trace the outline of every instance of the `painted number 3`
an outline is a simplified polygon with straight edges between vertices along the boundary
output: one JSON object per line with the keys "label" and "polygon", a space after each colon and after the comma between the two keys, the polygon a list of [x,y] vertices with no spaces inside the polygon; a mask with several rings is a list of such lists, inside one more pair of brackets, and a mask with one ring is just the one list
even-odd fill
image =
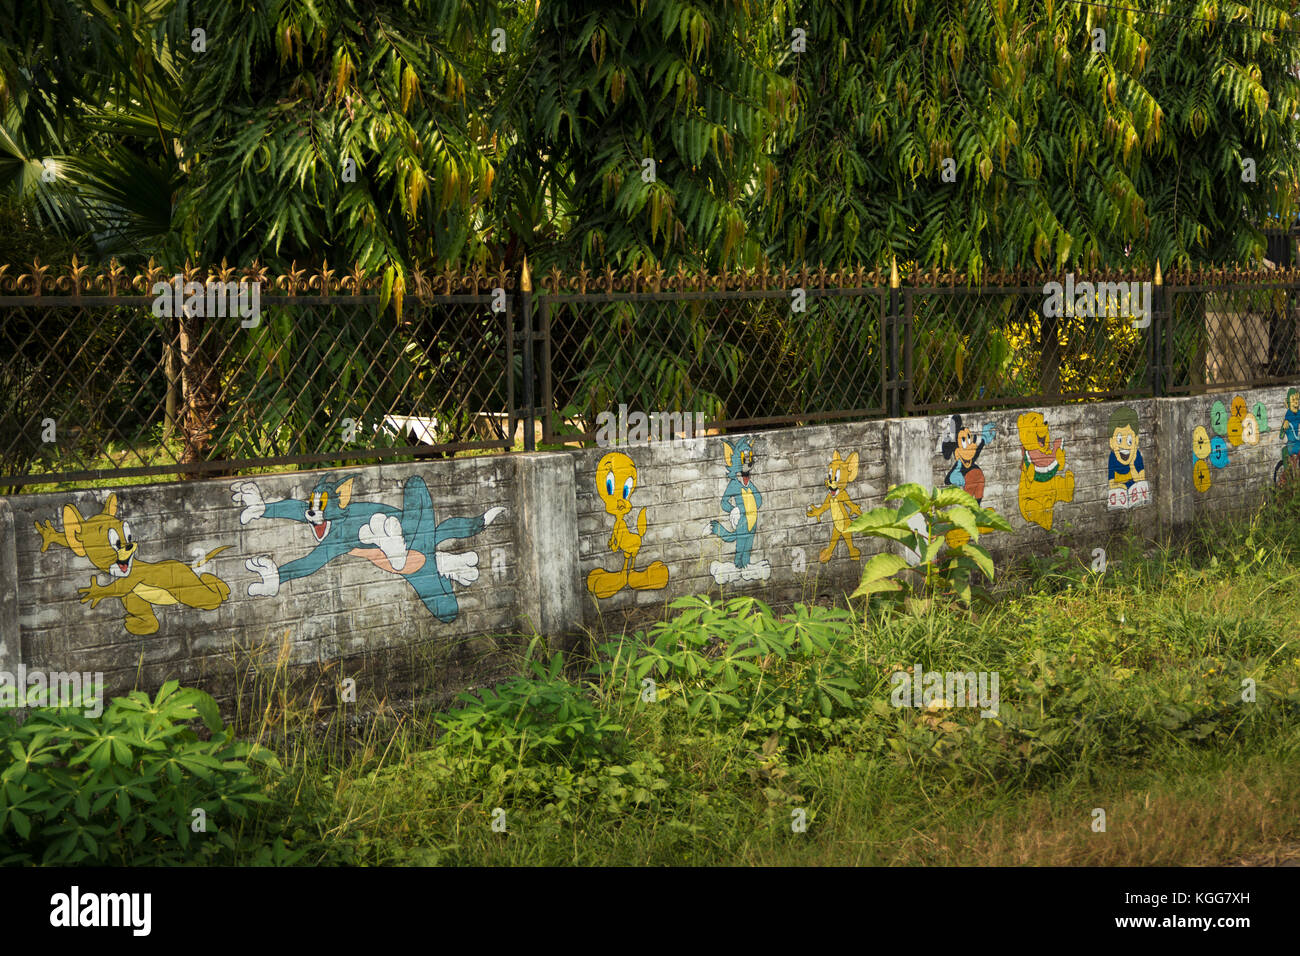
{"label": "painted number 3", "polygon": [[1249,413],[1241,419],[1241,439],[1243,443],[1250,445],[1254,445],[1258,443],[1259,439],[1259,428],[1255,416]]}

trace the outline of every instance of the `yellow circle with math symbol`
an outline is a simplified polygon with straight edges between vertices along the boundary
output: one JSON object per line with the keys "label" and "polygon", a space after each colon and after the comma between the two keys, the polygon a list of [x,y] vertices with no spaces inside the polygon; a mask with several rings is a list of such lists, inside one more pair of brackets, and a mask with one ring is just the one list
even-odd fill
{"label": "yellow circle with math symbol", "polygon": [[1231,403],[1230,410],[1230,414],[1232,418],[1243,418],[1249,411],[1245,398],[1239,395],[1234,397]]}
{"label": "yellow circle with math symbol", "polygon": [[1206,492],[1211,485],[1210,469],[1206,460],[1202,459],[1196,461],[1193,470],[1193,476],[1194,486],[1198,492]]}
{"label": "yellow circle with math symbol", "polygon": [[1193,432],[1192,441],[1192,447],[1195,458],[1199,460],[1204,460],[1209,456],[1211,449],[1211,442],[1207,431],[1204,426],[1197,426]]}
{"label": "yellow circle with math symbol", "polygon": [[1243,440],[1243,419],[1235,416],[1230,418],[1227,426],[1226,437],[1229,443],[1235,447],[1240,445]]}
{"label": "yellow circle with math symbol", "polygon": [[1241,426],[1240,433],[1242,442],[1248,445],[1254,445],[1258,444],[1259,438],[1259,425],[1253,413],[1247,413],[1241,420]]}

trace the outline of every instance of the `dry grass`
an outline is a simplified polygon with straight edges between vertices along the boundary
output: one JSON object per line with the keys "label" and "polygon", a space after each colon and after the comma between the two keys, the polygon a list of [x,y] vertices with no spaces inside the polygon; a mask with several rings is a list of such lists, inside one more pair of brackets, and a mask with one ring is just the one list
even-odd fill
{"label": "dry grass", "polygon": [[[757,865],[1146,866],[1195,866],[1300,864],[1300,765],[1274,754],[1218,759],[1212,767],[1193,764],[1174,776],[1162,768],[1159,781],[1117,776],[1108,782],[1076,785],[1035,793],[976,792],[926,797],[920,784],[911,805],[897,803],[865,828],[856,812],[863,809],[852,793],[842,793],[825,818],[832,823],[806,845],[790,843],[768,852],[756,850],[746,862]],[[1106,810],[1106,832],[1092,832],[1093,808]]]}

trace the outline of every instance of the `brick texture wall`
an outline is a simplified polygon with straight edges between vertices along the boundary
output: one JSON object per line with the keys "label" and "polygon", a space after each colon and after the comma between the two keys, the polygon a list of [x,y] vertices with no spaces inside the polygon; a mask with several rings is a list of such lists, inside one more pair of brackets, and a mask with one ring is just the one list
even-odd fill
{"label": "brick texture wall", "polygon": [[[1098,546],[1127,530],[1154,537],[1157,533],[1158,518],[1157,499],[1162,488],[1156,446],[1158,425],[1152,400],[1049,407],[1033,407],[1020,410],[962,415],[962,425],[978,437],[986,424],[993,424],[996,437],[980,452],[978,463],[986,476],[983,504],[1008,517],[1014,533],[991,535],[986,543],[996,555],[1022,551],[1044,551],[1054,546],[1086,547],[1094,541]],[[1059,474],[1074,474],[1073,496],[1067,501],[1059,484],[1043,483],[1056,498],[1051,507],[1051,530],[1043,526],[1041,506],[1030,511],[1041,520],[1028,520],[1020,506],[1020,489],[1025,447],[1018,427],[1024,415],[1041,414],[1051,448],[1059,439],[1065,460]],[[1138,448],[1144,461],[1151,500],[1130,507],[1112,508],[1109,504],[1108,462],[1111,453],[1108,425],[1113,411],[1121,406],[1133,409],[1138,419]],[[937,450],[948,422],[948,415],[929,418],[931,472],[926,477],[930,485],[942,485],[953,464]]]}
{"label": "brick texture wall", "polygon": [[[598,488],[598,464],[609,451],[624,453],[636,464],[638,482],[627,524],[635,530],[637,511],[646,508],[646,533],[634,566],[639,570],[657,560],[669,565],[668,585],[663,589],[626,588],[603,600],[584,590],[584,620],[590,625],[661,614],[669,601],[688,594],[759,593],[773,601],[808,600],[851,592],[860,577],[861,560],[850,559],[846,544],[841,541],[825,564],[818,557],[831,541],[832,517],[828,511],[819,520],[806,516],[809,508],[822,505],[827,494],[826,479],[833,454],[838,451],[843,459],[858,454],[858,476],[846,489],[849,499],[864,511],[881,505],[886,488],[885,423],[872,422],[749,433],[756,454],[750,478],[763,497],[754,534],[753,563],[767,562],[770,573],[764,580],[719,582],[710,569],[715,563],[734,566],[735,546],[704,530],[713,520],[729,521],[720,504],[729,482],[724,444],[745,437],[745,433],[655,445],[647,443],[620,448],[583,450],[574,454],[578,517],[579,557],[584,579],[592,568],[619,569],[624,557],[608,547],[615,518],[608,514]],[[880,550],[878,543],[858,535],[854,543],[864,559]]]}
{"label": "brick texture wall", "polygon": [[[291,668],[302,669],[329,661],[345,661],[338,673],[400,683],[423,663],[435,663],[435,689],[456,690],[476,673],[492,670],[497,645],[488,636],[514,630],[513,468],[507,458],[471,458],[463,461],[252,477],[266,502],[285,498],[306,499],[321,474],[335,479],[354,474],[351,508],[370,501],[402,508],[405,481],[418,474],[427,486],[436,518],[481,516],[489,507],[505,507],[505,513],[476,536],[448,543],[449,549],[478,555],[478,580],[467,586],[453,585],[460,613],[450,624],[435,619],[407,581],[361,557],[345,553],[309,576],[281,583],[276,596],[250,596],[249,587],[262,579],[244,565],[251,556],[268,555],[281,567],[313,550],[315,539],[305,523],[266,516],[241,524],[243,505],[232,500],[231,479],[24,496],[7,500],[13,515],[22,660],[28,669],[102,671],[110,695],[136,686],[155,687],[169,678],[208,686],[224,701],[232,698],[232,676],[255,647],[286,643]],[[123,602],[108,597],[92,608],[77,591],[91,582],[91,562],[56,543],[43,552],[36,523],[47,520],[62,531],[64,505],[71,504],[87,519],[101,513],[110,494],[117,496],[117,516],[126,520],[139,544],[139,561],[179,560],[188,564],[218,547],[228,547],[204,568],[229,585],[229,596],[212,611],[175,604],[153,608],[159,626],[153,634],[137,635],[126,630]]]}
{"label": "brick texture wall", "polygon": [[[477,557],[477,579],[451,585],[459,606],[453,620],[438,620],[405,579],[362,555],[344,554],[307,577],[282,582],[276,595],[249,594],[261,579],[245,562],[266,554],[280,567],[313,551],[316,541],[306,524],[266,515],[240,522],[245,503],[232,500],[233,478],[0,498],[0,669],[103,671],[110,695],[175,679],[207,687],[228,707],[260,648],[286,648],[290,668],[366,679],[393,699],[415,691],[443,700],[467,686],[495,680],[511,666],[507,648],[538,628],[552,637],[637,624],[669,615],[668,602],[687,594],[753,594],[773,602],[840,600],[857,585],[862,562],[882,548],[877,540],[856,536],[857,560],[841,540],[824,563],[818,558],[831,542],[834,516],[810,517],[807,511],[824,503],[833,455],[858,457],[858,472],[846,495],[862,511],[881,505],[888,486],[910,480],[929,487],[944,484],[956,461],[942,453],[955,421],[937,416],[702,437],[680,442],[251,477],[265,501],[307,498],[319,480],[355,475],[349,508],[373,501],[402,509],[408,484],[416,475],[426,484],[436,519],[475,518],[503,509],[485,529],[444,546],[464,568],[467,553]],[[962,426],[976,441],[993,434],[975,462],[983,477],[983,503],[1009,517],[1013,530],[985,542],[1001,558],[1065,546],[1090,552],[1129,530],[1153,540],[1260,502],[1282,457],[1286,387],[1242,392],[1240,406],[1264,408],[1267,424],[1254,443],[1238,438],[1233,392],[1188,398],[1045,407],[962,415]],[[92,564],[58,543],[42,552],[38,521],[63,531],[65,504],[89,518],[101,513],[111,492],[139,543],[139,561],[193,560],[225,546],[205,569],[229,585],[230,595],[211,611],[177,604],[155,607],[157,631],[130,633],[121,600],[107,598],[92,609],[77,591],[91,582]],[[752,438],[751,486],[762,494],[747,573],[736,567],[736,545],[709,532],[710,521],[731,525],[721,500],[729,485],[726,443],[738,448]],[[1149,498],[1133,507],[1112,507],[1108,475],[1112,414],[1122,406],[1134,412]],[[1043,441],[1051,457],[1059,440],[1065,465],[1043,482],[1030,482],[1031,505],[1020,507],[1026,445]],[[643,508],[646,522],[629,578],[620,577]],[[1217,449],[1197,479],[1197,427]],[[616,493],[609,494],[601,461],[616,451]],[[626,513],[610,514],[628,478],[635,478]],[[1067,470],[1075,482],[1068,501],[1062,483]],[[593,570],[603,583],[588,587]]]}

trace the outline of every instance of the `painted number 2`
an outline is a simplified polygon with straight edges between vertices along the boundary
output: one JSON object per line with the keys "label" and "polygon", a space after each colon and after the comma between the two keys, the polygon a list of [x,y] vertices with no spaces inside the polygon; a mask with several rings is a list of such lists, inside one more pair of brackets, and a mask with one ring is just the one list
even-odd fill
{"label": "painted number 2", "polygon": [[1215,433],[1221,436],[1226,435],[1229,416],[1227,410],[1222,401],[1215,401],[1212,407],[1210,416],[1212,427]]}

